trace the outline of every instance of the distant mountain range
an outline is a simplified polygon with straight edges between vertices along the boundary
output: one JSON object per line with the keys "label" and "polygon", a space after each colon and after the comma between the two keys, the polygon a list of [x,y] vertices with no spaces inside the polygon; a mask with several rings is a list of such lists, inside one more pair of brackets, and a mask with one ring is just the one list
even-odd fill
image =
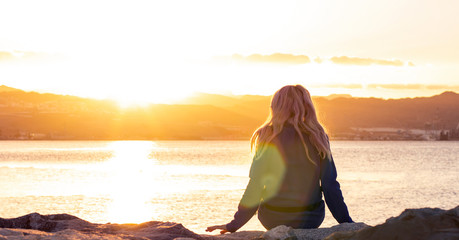
{"label": "distant mountain range", "polygon": [[[269,112],[270,96],[245,95],[241,96],[228,96],[200,93],[176,104],[153,104],[146,107],[129,108],[125,109],[119,107],[114,101],[89,99],[72,96],[28,92],[0,85],[0,139],[249,139],[253,131],[264,122]],[[328,97],[313,97],[320,119],[332,137],[341,133],[348,133],[360,128],[378,128],[446,130],[456,128],[459,122],[459,94],[452,92],[445,92],[437,96],[400,99],[354,98],[348,95],[332,95]]]}
{"label": "distant mountain range", "polygon": [[10,87],[3,85],[1,85],[0,88],[0,92],[23,92],[23,90],[18,89]]}

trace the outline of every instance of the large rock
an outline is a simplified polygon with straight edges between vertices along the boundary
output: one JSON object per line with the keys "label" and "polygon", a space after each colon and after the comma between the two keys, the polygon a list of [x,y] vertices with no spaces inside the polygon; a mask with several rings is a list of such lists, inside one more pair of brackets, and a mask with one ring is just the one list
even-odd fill
{"label": "large rock", "polygon": [[[0,218],[0,228],[9,228],[7,229],[1,229],[5,232],[0,232],[0,239],[16,234],[14,239],[37,239],[31,236],[43,234],[39,238],[42,239],[133,239],[141,239],[170,240],[176,238],[181,238],[204,239],[199,235],[194,233],[186,228],[181,224],[166,222],[153,221],[140,224],[97,224],[91,223],[74,216],[66,214],[43,215],[36,213],[32,213],[18,218],[6,219]],[[33,232],[28,232],[18,229],[31,229],[53,234],[49,234],[41,233],[37,231]]]}
{"label": "large rock", "polygon": [[92,229],[98,225],[86,221],[74,216],[66,214],[43,215],[36,213],[32,213],[17,218],[13,218],[9,219],[0,218],[0,228],[5,228],[34,229],[46,232],[55,232],[67,229],[72,229],[84,231]]}
{"label": "large rock", "polygon": [[369,227],[369,226],[363,223],[344,223],[328,228],[306,229],[294,229],[282,225],[272,229],[263,234],[261,239],[268,240],[290,240],[294,239],[305,240],[321,240],[332,234],[332,233],[346,231],[354,231]]}
{"label": "large rock", "polygon": [[261,239],[262,234],[266,233],[263,231],[239,231],[230,234],[214,235],[200,235],[207,237],[204,239],[209,240],[256,240]]}
{"label": "large rock", "polygon": [[459,205],[457,207],[448,211],[436,208],[408,209],[403,212],[400,216],[387,219],[385,223],[376,226],[363,229],[359,231],[349,232],[343,232],[335,233],[325,239],[330,240],[364,240],[368,239],[377,240],[389,240],[393,239],[416,240],[454,240],[459,239]]}

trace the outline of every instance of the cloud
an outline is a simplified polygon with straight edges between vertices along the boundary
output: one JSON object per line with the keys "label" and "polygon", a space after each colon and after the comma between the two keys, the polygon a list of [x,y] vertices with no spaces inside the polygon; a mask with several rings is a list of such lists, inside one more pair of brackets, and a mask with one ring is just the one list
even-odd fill
{"label": "cloud", "polygon": [[3,51],[0,51],[0,61],[8,61],[14,59],[14,57],[12,53]]}
{"label": "cloud", "polygon": [[425,88],[429,85],[417,84],[369,84],[368,83],[367,88],[379,88],[386,89],[403,90],[416,90]]}
{"label": "cloud", "polygon": [[321,63],[323,62],[323,59],[319,58],[321,57],[316,57],[314,60],[315,62],[320,64]]}
{"label": "cloud", "polygon": [[330,88],[337,88],[354,89],[361,89],[363,88],[362,84],[325,84],[323,85],[313,85],[313,87]]}
{"label": "cloud", "polygon": [[[395,66],[403,66],[406,64],[400,60],[385,60],[381,59],[365,58],[355,57],[341,56],[339,57],[333,57],[329,60],[336,64],[353,65],[367,66],[372,65]],[[414,66],[414,65],[411,61],[407,64],[410,66]]]}
{"label": "cloud", "polygon": [[442,90],[459,91],[459,85],[436,85],[414,84],[370,84],[366,85],[358,84],[320,84],[318,85],[311,85],[311,87],[324,88],[333,88],[356,89],[377,89],[400,90],[426,90],[424,89],[431,90]]}
{"label": "cloud", "polygon": [[368,87],[366,88],[373,88],[399,90],[418,90],[422,89],[435,90],[446,90],[459,91],[459,85],[434,85],[414,84],[370,84],[366,86]]}
{"label": "cloud", "polygon": [[23,51],[19,51],[15,50],[16,51],[0,51],[0,62],[4,62],[31,61],[39,61],[48,60],[59,59],[63,57],[63,56],[56,54],[51,54],[40,52]]}
{"label": "cloud", "polygon": [[[240,54],[235,54],[230,57],[214,57],[214,60],[217,60],[221,62],[229,62],[233,61],[255,63],[265,63],[288,64],[302,64],[311,63],[310,57],[303,55],[297,55],[281,53],[275,53],[270,55],[252,54],[253,55],[244,56]],[[339,56],[335,56],[330,58],[326,58],[317,56],[313,60],[315,63],[320,64],[327,62],[331,62],[335,64],[349,65],[368,66],[372,65],[389,66],[394,66],[398,67],[405,66],[415,66],[414,62],[408,61],[409,62],[404,62],[400,60],[390,60],[369,58],[359,57]]]}
{"label": "cloud", "polygon": [[369,84],[365,87],[371,89],[380,89],[401,90],[422,90],[426,89],[431,90],[442,90],[459,91],[459,85],[435,85],[415,84]]}
{"label": "cloud", "polygon": [[426,88],[429,89],[435,90],[439,89],[441,90],[445,89],[455,91],[459,91],[459,85],[427,85]]}
{"label": "cloud", "polygon": [[259,63],[270,63],[291,64],[303,64],[310,63],[311,61],[309,57],[305,55],[298,55],[280,53],[276,53],[269,55],[253,54],[245,57],[239,54],[235,54],[230,58],[237,61],[243,61]]}

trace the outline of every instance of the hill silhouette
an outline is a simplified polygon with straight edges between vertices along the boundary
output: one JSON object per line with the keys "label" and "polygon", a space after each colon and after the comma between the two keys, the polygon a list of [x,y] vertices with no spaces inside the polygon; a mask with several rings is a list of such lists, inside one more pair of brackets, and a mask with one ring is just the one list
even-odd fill
{"label": "hill silhouette", "polygon": [[23,92],[23,90],[18,89],[10,87],[3,85],[1,85],[0,88],[0,92]]}
{"label": "hill silhouette", "polygon": [[358,128],[395,128],[403,130],[414,129],[447,130],[455,128],[459,121],[459,95],[455,93],[443,93],[443,94],[427,98],[399,99],[391,99],[387,100],[372,98],[340,98],[331,100],[327,100],[322,98],[316,99],[317,107],[320,111],[320,117],[325,126],[327,126],[331,132],[343,132]]}
{"label": "hill silhouette", "polygon": [[[53,94],[42,94],[34,92],[28,92],[0,85],[0,139],[196,139],[249,139],[253,131],[264,122],[269,112],[270,96],[245,95],[241,96],[227,96],[201,93],[177,104],[153,104],[149,106],[123,109],[113,101],[91,99]],[[437,96],[401,99],[353,98],[349,96],[313,97],[320,119],[332,137],[345,133],[354,134],[356,129],[373,128],[417,129],[445,130],[456,128],[459,121],[459,94],[452,92],[445,92]]]}
{"label": "hill silhouette", "polygon": [[[459,94],[452,92],[444,92],[442,94],[430,97],[407,98],[401,99],[390,99],[386,100],[377,98],[354,98],[349,95],[332,95],[325,97],[312,97],[316,106],[319,118],[326,128],[332,132],[349,131],[354,128],[388,128],[411,129],[425,129],[426,124],[438,130],[455,128],[459,122]],[[221,101],[220,95],[211,95],[205,94],[206,102],[244,115],[253,117],[259,122],[263,123],[269,112],[270,96],[240,96],[231,98],[231,101],[225,96],[224,101]],[[227,103],[233,101],[232,106]]]}

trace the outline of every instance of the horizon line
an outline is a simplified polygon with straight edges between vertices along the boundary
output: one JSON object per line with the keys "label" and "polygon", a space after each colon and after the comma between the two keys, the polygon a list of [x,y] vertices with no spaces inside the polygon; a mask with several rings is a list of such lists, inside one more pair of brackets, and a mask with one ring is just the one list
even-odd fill
{"label": "horizon line", "polygon": [[[437,94],[429,95],[421,95],[413,97],[398,97],[400,98],[392,97],[387,98],[381,97],[374,97],[376,96],[364,97],[354,96],[349,93],[333,93],[326,95],[311,95],[311,97],[319,97],[326,98],[330,97],[339,98],[341,97],[359,99],[377,99],[388,100],[407,99],[424,98],[428,98],[441,95],[446,93],[450,93],[459,94],[459,91],[451,90],[443,90]],[[7,86],[2,84],[0,87],[0,93],[11,92],[37,93],[40,94],[48,94],[64,96],[76,97],[86,99],[98,100],[105,101],[113,101],[117,102],[117,100],[113,98],[109,97],[101,98],[85,96],[80,95],[76,94],[71,94],[51,92],[36,90],[25,90],[13,87]],[[227,94],[223,93],[207,92],[194,92],[189,95],[177,101],[170,103],[156,103],[150,102],[146,103],[147,105],[154,104],[179,105],[183,105],[182,101],[189,99],[195,96],[204,95],[204,94],[231,97],[255,96],[266,97],[270,97],[274,94],[269,95],[257,94],[235,94],[231,93]],[[1,88],[7,88],[12,90],[5,91],[1,91]],[[435,85],[424,85],[427,86],[437,86]],[[395,89],[398,90],[403,90],[401,89]]]}

